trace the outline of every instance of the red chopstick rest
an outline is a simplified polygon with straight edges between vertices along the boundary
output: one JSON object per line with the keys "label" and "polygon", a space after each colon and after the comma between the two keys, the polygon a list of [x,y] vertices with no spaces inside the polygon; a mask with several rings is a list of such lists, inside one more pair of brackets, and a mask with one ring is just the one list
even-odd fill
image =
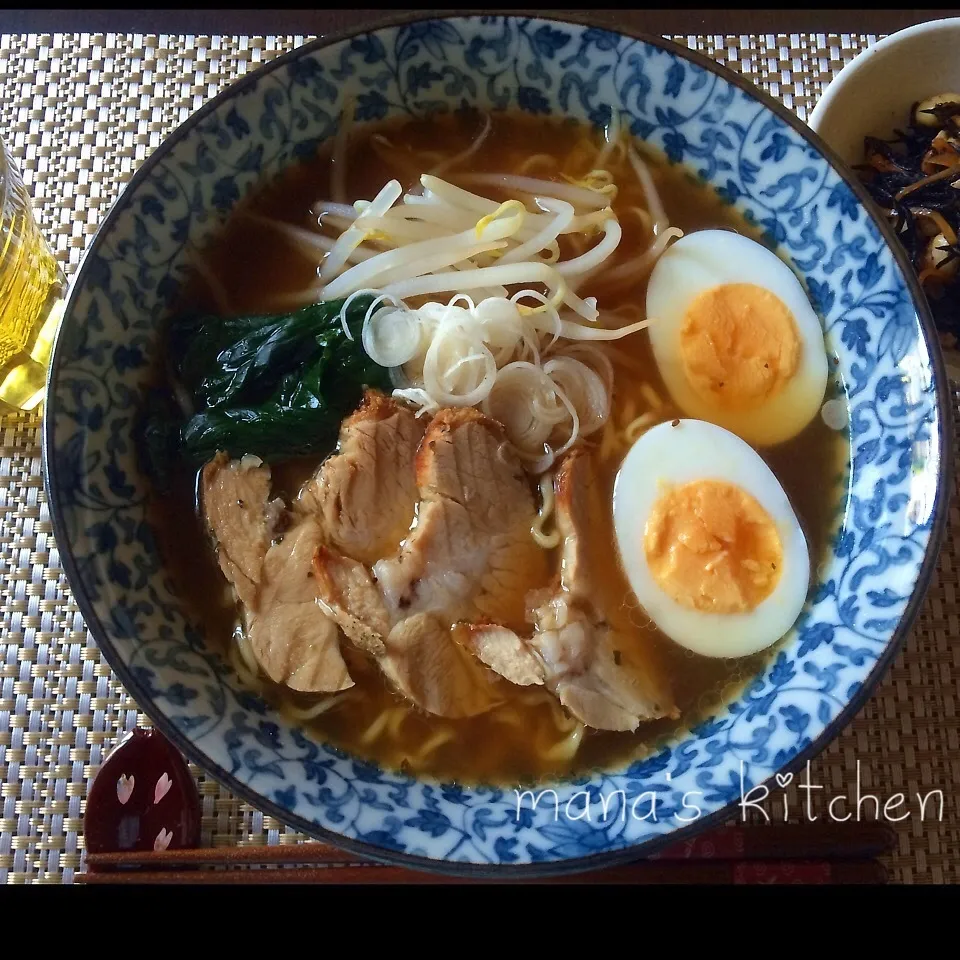
{"label": "red chopstick rest", "polygon": [[159,732],[137,728],[122,739],[110,753],[97,774],[90,788],[84,818],[85,847],[92,853],[196,848],[200,841],[201,808],[197,787],[184,759]]}

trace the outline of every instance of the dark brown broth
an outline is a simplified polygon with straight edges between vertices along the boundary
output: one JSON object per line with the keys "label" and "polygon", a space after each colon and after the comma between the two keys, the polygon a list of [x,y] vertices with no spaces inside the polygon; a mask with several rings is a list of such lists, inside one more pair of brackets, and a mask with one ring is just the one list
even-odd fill
{"label": "dark brown broth", "polygon": [[[543,757],[547,747],[561,738],[555,702],[524,703],[531,694],[500,684],[520,724],[505,723],[501,711],[463,721],[439,720],[405,707],[365,657],[346,651],[356,691],[310,725],[319,738],[388,767],[410,769],[420,748],[440,730],[453,729],[453,736],[417,768],[417,772],[464,782],[516,783],[616,766],[655,747],[661,740],[700,721],[730,700],[760,669],[772,651],[733,662],[702,657],[679,647],[650,625],[636,605],[615,554],[611,514],[592,560],[605,587],[607,605],[633,638],[640,658],[670,679],[682,719],[644,724],[636,734],[587,733],[573,762],[552,762]],[[205,260],[229,292],[231,311],[251,313],[278,309],[276,297],[311,286],[317,267],[274,231],[242,214],[244,209],[275,220],[315,229],[311,205],[329,195],[330,164],[327,153],[285,172],[279,181],[260,190],[233,215]],[[195,476],[181,475],[173,495],[155,505],[157,528],[166,561],[196,619],[207,626],[209,636],[227,649],[237,616],[195,510]],[[846,438],[829,430],[818,417],[796,438],[763,454],[787,492],[804,527],[815,563],[823,556],[841,502],[848,445]],[[448,156],[460,151],[476,132],[478,120],[448,118],[442,121],[409,121],[401,135],[396,125],[378,128],[396,145],[394,167],[384,162],[365,133],[352,144],[346,184],[349,198],[371,197],[394,175],[408,188],[431,163],[419,150]],[[565,168],[581,175],[591,168],[582,127],[498,114],[491,137],[469,163],[472,171],[514,172],[519,159],[533,152],[568,158]],[[739,215],[682,168],[657,164],[652,168],[671,223],[687,230],[721,227],[756,236]],[[614,409],[632,401],[644,410],[639,384],[645,382],[666,397],[644,333],[617,344],[645,374],[641,380],[617,368]],[[622,189],[615,205],[625,230],[618,257],[635,255],[650,243],[639,221],[623,216],[625,207],[643,202],[624,165],[616,178]],[[293,497],[319,460],[273,464],[275,494]],[[631,301],[642,304],[645,283],[605,294],[601,283],[589,290],[605,307]],[[364,745],[360,739],[386,708],[403,712],[398,729]],[[183,305],[217,312],[205,282],[197,276],[184,292]],[[280,706],[310,704],[268,684],[266,697]],[[602,463],[602,481],[611,499],[619,457]]]}

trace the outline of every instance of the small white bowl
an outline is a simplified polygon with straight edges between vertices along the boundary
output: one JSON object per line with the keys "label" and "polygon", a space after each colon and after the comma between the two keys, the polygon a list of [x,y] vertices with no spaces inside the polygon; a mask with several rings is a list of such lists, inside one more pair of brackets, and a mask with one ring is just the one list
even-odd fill
{"label": "small white bowl", "polygon": [[[896,128],[903,129],[908,124],[910,111],[914,103],[944,93],[960,93],[960,17],[925,22],[892,34],[857,55],[828,85],[809,118],[808,124],[844,162],[852,166],[864,162],[864,136],[889,139]],[[941,345],[947,373],[952,382],[960,382],[960,350]]]}
{"label": "small white bowl", "polygon": [[809,118],[809,125],[849,166],[863,162],[863,138],[869,135],[888,139],[895,128],[903,128],[908,121],[910,108],[916,102],[941,93],[960,93],[960,17],[925,22],[890,35],[861,53],[845,67],[827,87]]}

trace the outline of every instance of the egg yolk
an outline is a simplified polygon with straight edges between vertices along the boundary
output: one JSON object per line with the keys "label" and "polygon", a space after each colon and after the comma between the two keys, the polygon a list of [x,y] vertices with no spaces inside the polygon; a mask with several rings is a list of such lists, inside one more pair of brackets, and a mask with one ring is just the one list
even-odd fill
{"label": "egg yolk", "polygon": [[771,517],[755,498],[741,488],[726,482],[704,480],[671,487],[656,501],[646,523],[644,534],[644,548],[650,572],[662,590],[679,604],[697,611],[724,614],[742,613],[753,609],[771,594],[780,577],[782,564],[782,545],[777,529]]}
{"label": "egg yolk", "polygon": [[690,303],[683,320],[680,335],[680,353],[687,378],[699,395],[726,410],[752,409],[777,394],[797,371],[800,355],[800,345],[796,322],[791,311],[777,296],[765,288],[749,283],[722,284],[702,292]]}

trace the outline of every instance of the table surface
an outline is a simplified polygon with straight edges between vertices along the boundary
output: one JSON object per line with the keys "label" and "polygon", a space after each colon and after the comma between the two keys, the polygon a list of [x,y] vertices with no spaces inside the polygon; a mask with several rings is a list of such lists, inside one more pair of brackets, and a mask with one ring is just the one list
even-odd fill
{"label": "table surface", "polygon": [[[133,11],[72,9],[68,10],[5,10],[0,20],[4,33],[105,32],[263,35],[269,34],[320,35],[367,24],[393,15],[388,11],[373,9],[341,10],[145,10]],[[719,10],[676,9],[670,10],[592,10],[589,14],[612,25],[655,34],[744,34],[835,33],[886,34],[920,22],[960,15],[960,10]],[[453,11],[400,11],[395,13],[445,14]],[[556,11],[561,17],[563,12],[585,15],[587,11]]]}
{"label": "table surface", "polygon": [[[246,71],[314,36],[380,20],[383,11],[35,11],[4,11],[0,23],[0,130],[21,160],[44,229],[70,274],[120,187],[161,139],[209,96]],[[0,419],[0,882],[69,882],[81,865],[83,804],[92,775],[118,736],[145,719],[115,679],[86,632],[60,567],[40,477],[38,419],[33,416]],[[897,826],[898,849],[890,861],[892,878],[901,882],[960,882],[960,650],[953,640],[960,630],[960,511],[954,507],[940,565],[907,646],[850,726],[813,761],[811,781],[849,796],[862,777],[864,789],[915,793],[943,789],[945,811],[935,820],[912,819]],[[686,11],[597,11],[598,18],[650,33],[673,35],[743,73],[804,118],[831,77],[876,37],[916,22],[950,15],[952,11]],[[202,801],[205,844],[297,843],[299,836],[233,796],[196,770]],[[802,797],[791,783],[769,812],[797,819]],[[159,91],[145,107],[137,91],[146,58]],[[79,87],[95,111],[75,109]]]}

